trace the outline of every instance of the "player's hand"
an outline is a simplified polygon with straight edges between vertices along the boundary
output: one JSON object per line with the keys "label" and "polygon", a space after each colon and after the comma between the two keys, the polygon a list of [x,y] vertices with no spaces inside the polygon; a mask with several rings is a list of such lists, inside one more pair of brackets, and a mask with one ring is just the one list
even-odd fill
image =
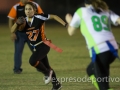
{"label": "player's hand", "polygon": [[67,13],[65,17],[66,22],[69,24],[70,23],[72,19],[72,15],[68,13]]}
{"label": "player's hand", "polygon": [[17,37],[15,33],[12,33],[11,36],[11,40],[14,41],[18,38]]}
{"label": "player's hand", "polygon": [[24,17],[22,16],[23,17],[19,17],[16,22],[17,25],[20,25],[24,23],[25,21]]}

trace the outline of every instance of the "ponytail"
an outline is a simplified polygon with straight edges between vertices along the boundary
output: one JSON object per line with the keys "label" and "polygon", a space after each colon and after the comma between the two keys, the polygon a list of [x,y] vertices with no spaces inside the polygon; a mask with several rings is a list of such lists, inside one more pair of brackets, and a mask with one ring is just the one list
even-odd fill
{"label": "ponytail", "polygon": [[[85,0],[85,1],[86,4],[91,4],[94,8],[96,11],[100,9],[101,8],[103,10],[108,11],[109,9],[108,5],[106,4],[107,3],[101,0]],[[86,3],[86,2],[90,2],[88,3]]]}

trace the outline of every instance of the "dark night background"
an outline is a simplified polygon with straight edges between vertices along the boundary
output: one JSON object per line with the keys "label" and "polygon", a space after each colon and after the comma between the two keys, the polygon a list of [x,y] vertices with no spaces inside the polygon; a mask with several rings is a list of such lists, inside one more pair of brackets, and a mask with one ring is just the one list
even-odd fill
{"label": "dark night background", "polygon": [[[84,0],[32,0],[34,1],[38,3],[39,3],[39,4],[43,10],[45,12],[43,13],[55,14],[59,16],[64,19],[65,14],[68,12],[73,14],[78,7],[84,6]],[[13,5],[17,2],[19,2],[19,0],[0,0],[1,5],[0,6],[0,23],[7,23],[7,15],[9,12],[9,11]],[[104,0],[108,5],[110,9],[114,11],[116,14],[120,15],[120,0]],[[10,2],[11,1],[13,2]]]}

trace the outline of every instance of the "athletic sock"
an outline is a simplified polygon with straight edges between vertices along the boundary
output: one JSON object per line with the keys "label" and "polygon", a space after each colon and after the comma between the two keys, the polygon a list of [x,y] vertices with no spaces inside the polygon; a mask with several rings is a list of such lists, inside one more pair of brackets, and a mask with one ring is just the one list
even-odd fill
{"label": "athletic sock", "polygon": [[35,67],[42,72],[45,76],[48,76],[50,71],[50,70],[46,68],[42,62],[41,62]]}
{"label": "athletic sock", "polygon": [[59,82],[56,77],[56,75],[53,69],[52,80],[52,84],[55,85],[56,83],[60,83]]}
{"label": "athletic sock", "polygon": [[92,80],[92,84],[98,89],[96,90],[100,90],[98,84],[94,75],[91,75],[90,78]]}

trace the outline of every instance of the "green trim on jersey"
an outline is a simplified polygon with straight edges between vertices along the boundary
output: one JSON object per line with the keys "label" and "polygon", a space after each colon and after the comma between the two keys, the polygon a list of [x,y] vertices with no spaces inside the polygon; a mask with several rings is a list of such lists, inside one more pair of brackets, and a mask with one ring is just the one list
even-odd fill
{"label": "green trim on jersey", "polygon": [[[89,47],[92,48],[95,44],[96,45],[96,44],[93,37],[92,36],[89,32],[88,28],[84,19],[81,20],[81,26],[80,24],[81,29],[81,33],[85,36],[88,42],[87,42]],[[81,19],[83,14],[82,12],[82,9],[81,8],[76,11],[76,12],[80,17]],[[94,48],[94,49],[96,53],[96,54],[100,53],[100,52],[97,46],[94,47]],[[90,57],[91,55],[91,49],[90,51]]]}

